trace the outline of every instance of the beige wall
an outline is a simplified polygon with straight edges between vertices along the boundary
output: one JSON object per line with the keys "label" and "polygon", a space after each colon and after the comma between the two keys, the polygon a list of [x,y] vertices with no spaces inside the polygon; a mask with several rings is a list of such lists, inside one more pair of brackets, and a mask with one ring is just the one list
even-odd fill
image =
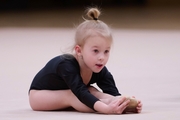
{"label": "beige wall", "polygon": [[170,5],[176,6],[180,6],[180,0],[147,0],[148,5],[153,5],[151,6],[156,5],[160,5],[165,6],[163,5],[168,6],[172,6]]}

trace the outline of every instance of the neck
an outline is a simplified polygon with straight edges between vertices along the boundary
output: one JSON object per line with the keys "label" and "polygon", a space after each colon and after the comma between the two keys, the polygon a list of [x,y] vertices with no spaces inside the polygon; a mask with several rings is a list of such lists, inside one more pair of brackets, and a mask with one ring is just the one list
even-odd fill
{"label": "neck", "polygon": [[83,73],[92,73],[92,70],[87,67],[83,60],[83,58],[81,58],[76,55],[74,55],[74,56],[78,62],[80,67],[80,72]]}
{"label": "neck", "polygon": [[91,78],[93,72],[91,72],[93,71],[89,69],[85,64],[82,58],[81,58],[76,55],[74,55],[79,64],[80,68],[80,73],[84,83],[87,84],[88,84]]}

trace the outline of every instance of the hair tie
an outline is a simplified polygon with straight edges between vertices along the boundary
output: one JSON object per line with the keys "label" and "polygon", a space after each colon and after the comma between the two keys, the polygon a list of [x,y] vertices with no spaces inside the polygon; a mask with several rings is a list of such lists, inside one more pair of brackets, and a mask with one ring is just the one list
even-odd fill
{"label": "hair tie", "polygon": [[98,18],[93,18],[94,20],[98,20]]}

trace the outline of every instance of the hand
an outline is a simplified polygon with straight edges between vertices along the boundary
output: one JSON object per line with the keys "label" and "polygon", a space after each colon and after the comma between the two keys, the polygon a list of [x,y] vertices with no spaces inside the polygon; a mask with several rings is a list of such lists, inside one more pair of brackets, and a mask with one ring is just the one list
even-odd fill
{"label": "hand", "polygon": [[[138,104],[136,108],[138,113],[141,113],[143,104],[142,104],[140,100],[137,100]],[[135,98],[134,95],[133,98]]]}
{"label": "hand", "polygon": [[128,105],[130,101],[131,100],[127,100],[126,97],[119,97],[119,99],[115,99],[111,102],[108,104],[109,110],[108,109],[108,114],[122,114],[124,110]]}
{"label": "hand", "polygon": [[138,100],[138,106],[136,107],[137,109],[137,111],[139,114],[142,110],[142,104],[140,100]]}

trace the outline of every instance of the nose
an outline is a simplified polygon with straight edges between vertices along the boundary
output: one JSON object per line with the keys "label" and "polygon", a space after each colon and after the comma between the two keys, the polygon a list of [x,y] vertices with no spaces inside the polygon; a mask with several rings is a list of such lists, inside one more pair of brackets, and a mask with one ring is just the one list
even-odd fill
{"label": "nose", "polygon": [[105,56],[104,54],[100,54],[99,56],[99,60],[104,60]]}

